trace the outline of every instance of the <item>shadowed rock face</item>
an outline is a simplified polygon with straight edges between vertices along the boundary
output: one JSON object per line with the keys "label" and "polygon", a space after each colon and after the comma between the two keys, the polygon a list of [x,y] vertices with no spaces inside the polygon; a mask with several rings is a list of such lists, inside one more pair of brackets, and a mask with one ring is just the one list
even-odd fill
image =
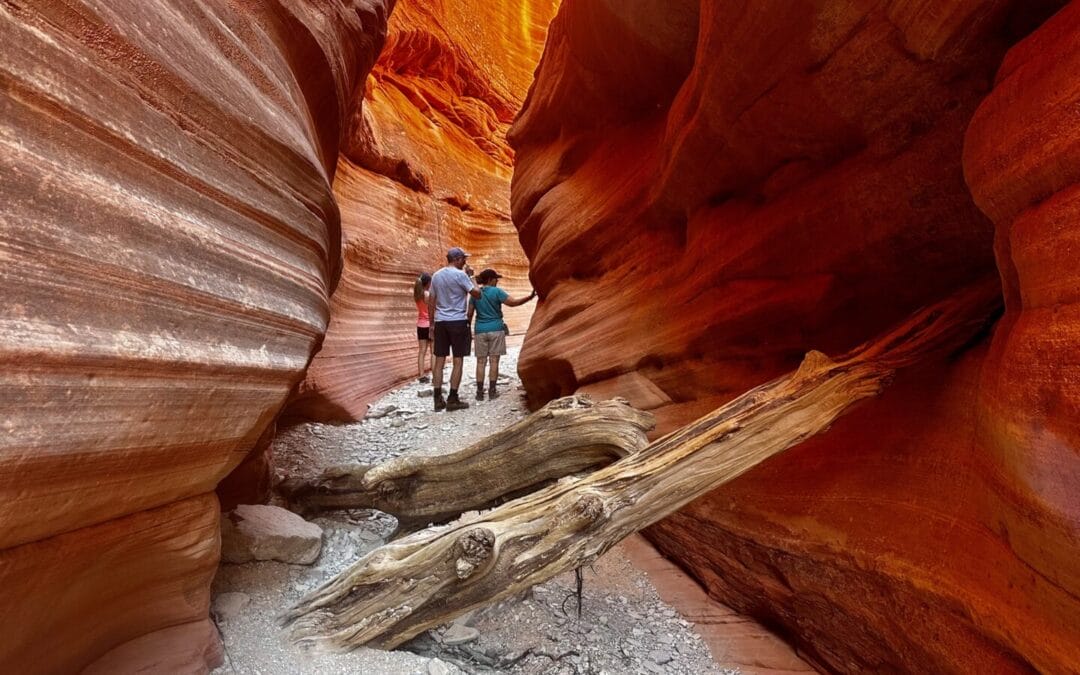
{"label": "shadowed rock face", "polygon": [[650,530],[650,537],[722,600],[783,630],[818,667],[840,671],[1007,672],[1080,670],[1078,570],[1080,438],[1076,361],[1080,348],[1076,219],[1079,5],[1066,3],[908,2],[736,3],[717,0],[627,3],[584,0],[565,3],[552,25],[536,82],[510,136],[516,152],[512,213],[544,300],[535,312],[518,368],[535,403],[577,390],[623,396],[658,415],[660,434],[795,366],[808,348],[838,353],[974,279],[1000,273],[1008,310],[991,335],[948,362],[929,363],[900,379],[886,395],[851,414],[826,434],[776,458]]}
{"label": "shadowed rock face", "polygon": [[0,442],[0,622],[9,633],[0,643],[0,671],[75,672],[112,649],[105,670],[136,669],[150,656],[159,667],[195,670],[218,657],[217,641],[207,622],[208,594],[219,548],[215,486],[256,442],[300,378],[329,320],[329,295],[340,272],[340,228],[331,186],[341,136],[355,103],[353,95],[379,52],[391,0],[262,3],[75,0],[62,3],[0,4],[0,80],[0,277],[6,296],[0,330],[0,395],[4,429]]}
{"label": "shadowed rock face", "polygon": [[[529,86],[557,0],[441,1],[399,0],[391,18],[387,42],[367,84],[349,130],[333,189],[342,213],[344,266],[341,282],[332,299],[330,325],[326,338],[287,414],[292,417],[340,421],[362,419],[370,399],[416,374],[416,312],[411,293],[417,275],[445,266],[445,251],[456,244],[474,254],[469,263],[478,271],[490,265],[506,276],[499,284],[514,296],[528,294],[527,263],[509,217],[509,183],[513,156],[504,135]],[[508,324],[519,334],[527,327],[533,304],[507,311]]]}

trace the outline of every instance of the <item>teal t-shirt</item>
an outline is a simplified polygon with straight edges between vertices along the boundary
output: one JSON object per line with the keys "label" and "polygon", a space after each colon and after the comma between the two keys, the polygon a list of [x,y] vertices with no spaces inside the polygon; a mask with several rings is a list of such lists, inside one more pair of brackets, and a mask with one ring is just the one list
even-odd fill
{"label": "teal t-shirt", "polygon": [[481,298],[471,300],[475,311],[475,333],[502,331],[503,327],[502,303],[509,298],[508,293],[497,287],[486,286],[481,288]]}

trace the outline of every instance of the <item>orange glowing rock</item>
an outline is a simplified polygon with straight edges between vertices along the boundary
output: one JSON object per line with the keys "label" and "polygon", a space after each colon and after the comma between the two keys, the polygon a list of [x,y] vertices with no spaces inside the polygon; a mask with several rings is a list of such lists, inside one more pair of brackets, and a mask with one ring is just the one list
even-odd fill
{"label": "orange glowing rock", "polygon": [[543,297],[525,342],[519,369],[534,403],[579,390],[623,396],[657,414],[661,434],[793,366],[808,348],[840,353],[914,309],[978,277],[1002,273],[1008,309],[991,336],[948,362],[928,363],[820,436],[765,464],[651,529],[648,536],[730,606],[782,628],[806,658],[825,670],[932,672],[1079,671],[1080,554],[1080,402],[1077,240],[1080,2],[1045,20],[1061,3],[889,2],[783,5],[688,0],[627,5],[599,1],[565,3],[554,21],[533,89],[509,137],[517,153],[512,198],[513,217]]}

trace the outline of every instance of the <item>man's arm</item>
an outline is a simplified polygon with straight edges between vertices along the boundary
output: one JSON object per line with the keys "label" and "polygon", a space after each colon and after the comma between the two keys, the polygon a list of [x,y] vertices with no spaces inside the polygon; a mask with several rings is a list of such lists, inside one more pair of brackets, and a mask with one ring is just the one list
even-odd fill
{"label": "man's arm", "polygon": [[[463,271],[467,280],[467,286],[468,284],[467,292],[472,298],[477,299],[481,297],[481,293],[473,278],[472,274],[473,270],[467,265]],[[462,288],[466,288],[464,284]]]}
{"label": "man's arm", "polygon": [[436,290],[434,283],[432,283],[429,288],[427,303],[429,320],[433,326],[435,320]]}
{"label": "man's arm", "polygon": [[467,321],[470,325],[472,324],[475,308],[475,299],[470,298],[468,303],[467,314]]}
{"label": "man's arm", "polygon": [[528,296],[516,299],[508,296],[506,300],[505,299],[503,304],[512,307],[514,307],[522,305],[531,300],[538,295],[536,293],[534,289]]}

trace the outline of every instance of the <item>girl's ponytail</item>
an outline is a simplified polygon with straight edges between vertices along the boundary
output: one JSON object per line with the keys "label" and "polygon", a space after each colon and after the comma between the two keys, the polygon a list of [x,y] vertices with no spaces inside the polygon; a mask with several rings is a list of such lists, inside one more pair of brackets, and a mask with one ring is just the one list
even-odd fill
{"label": "girl's ponytail", "polygon": [[424,299],[424,292],[431,280],[431,276],[426,273],[422,273],[416,280],[414,284],[414,301],[418,302]]}

